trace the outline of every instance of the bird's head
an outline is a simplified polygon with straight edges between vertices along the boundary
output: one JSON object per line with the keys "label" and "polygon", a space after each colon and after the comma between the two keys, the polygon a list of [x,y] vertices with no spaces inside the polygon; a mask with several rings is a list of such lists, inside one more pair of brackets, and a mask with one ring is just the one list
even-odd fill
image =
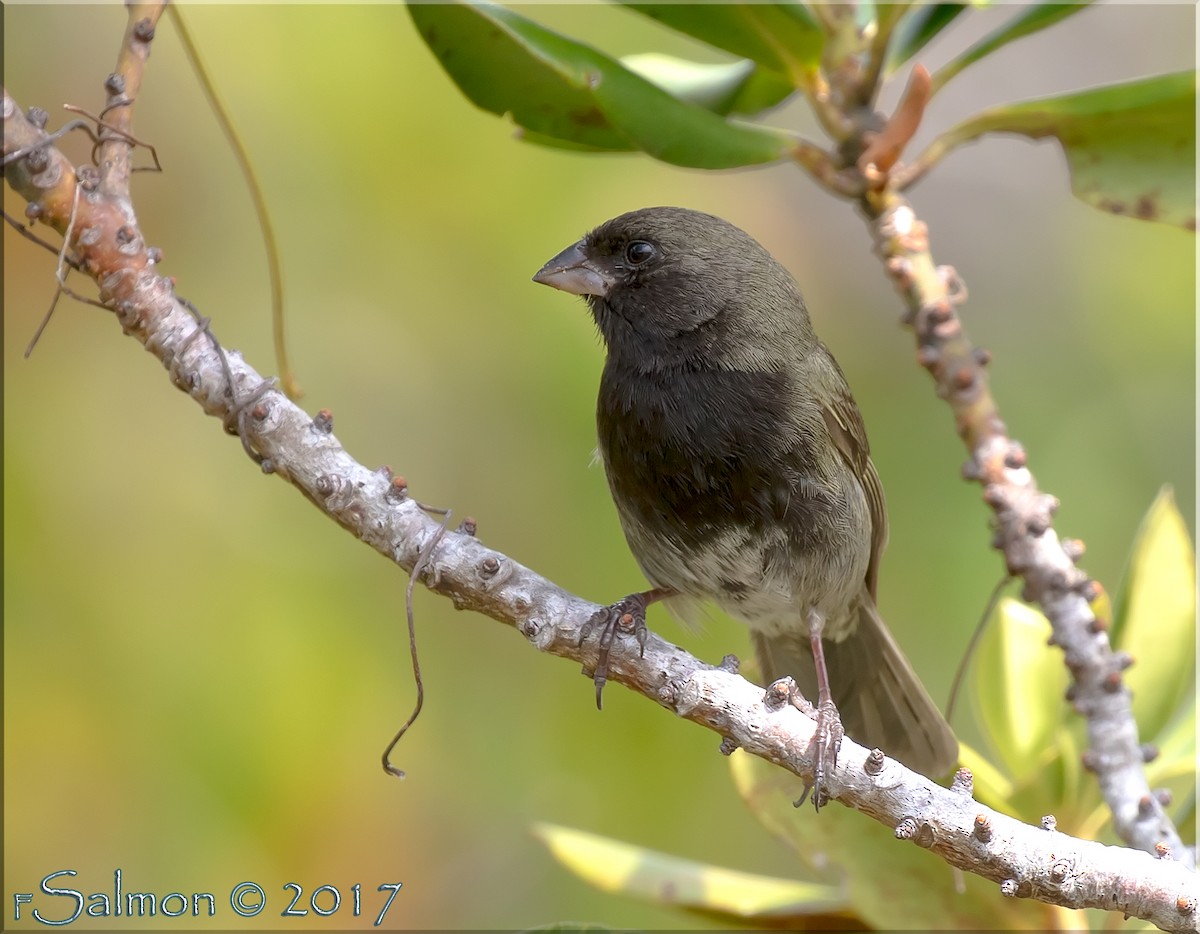
{"label": "bird's head", "polygon": [[678,207],[654,207],[626,213],[604,223],[554,257],[533,277],[534,281],[585,297],[612,356],[681,359],[695,355],[708,355],[729,346],[729,331],[764,333],[794,330],[798,315],[808,327],[802,301],[791,275],[755,240],[739,228],[716,216]]}

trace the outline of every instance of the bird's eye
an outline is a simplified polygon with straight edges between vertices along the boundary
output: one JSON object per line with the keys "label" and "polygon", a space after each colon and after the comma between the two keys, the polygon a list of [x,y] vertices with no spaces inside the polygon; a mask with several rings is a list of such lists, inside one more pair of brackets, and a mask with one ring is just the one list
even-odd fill
{"label": "bird's eye", "polygon": [[635,266],[643,264],[657,254],[657,250],[654,245],[646,241],[636,240],[630,242],[625,249],[625,258],[628,263]]}

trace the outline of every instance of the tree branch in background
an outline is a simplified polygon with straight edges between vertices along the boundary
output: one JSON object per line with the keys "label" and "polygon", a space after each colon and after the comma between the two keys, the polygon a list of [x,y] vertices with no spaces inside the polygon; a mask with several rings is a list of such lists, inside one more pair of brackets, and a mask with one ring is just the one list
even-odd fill
{"label": "tree branch in background", "polygon": [[1086,722],[1090,746],[1083,764],[1095,773],[1121,839],[1148,852],[1167,852],[1194,869],[1194,859],[1147,783],[1143,767],[1148,752],[1140,745],[1130,697],[1121,675],[1132,659],[1113,651],[1107,635],[1109,620],[1098,618],[1090,606],[1103,590],[1074,563],[1084,550],[1078,541],[1060,541],[1052,525],[1058,499],[1039,491],[1022,446],[1010,438],[989,389],[985,369],[990,355],[972,344],[955,309],[965,298],[965,289],[953,269],[934,265],[927,230],[903,195],[887,190],[867,195],[863,203],[884,266],[909,308],[904,320],[917,337],[919,363],[934,377],[937,393],[953,410],[957,429],[972,457],[963,465],[963,477],[982,484],[984,502],[992,509],[996,533],[992,545],[1003,553],[1009,574],[1023,579],[1022,599],[1040,606],[1053,627],[1053,642],[1061,647],[1072,682],[1067,697]]}
{"label": "tree branch in background", "polygon": [[1104,590],[1075,564],[1084,550],[1080,541],[1060,541],[1051,523],[1059,500],[1039,491],[1022,446],[1010,438],[989,389],[985,369],[991,355],[972,344],[955,309],[966,299],[966,288],[953,268],[934,264],[927,228],[898,189],[910,181],[897,160],[919,126],[931,90],[930,73],[918,63],[894,115],[877,132],[863,125],[857,142],[842,143],[843,152],[860,152],[855,164],[865,181],[859,205],[869,222],[878,253],[908,308],[903,321],[918,338],[918,362],[934,376],[937,394],[952,407],[958,432],[972,456],[963,466],[963,477],[983,484],[985,502],[992,509],[996,531],[992,545],[1004,554],[1007,572],[1024,580],[1022,599],[1040,606],[1053,627],[1053,643],[1061,646],[1072,681],[1067,698],[1086,721],[1090,747],[1083,756],[1084,766],[1095,773],[1119,837],[1139,849],[1174,857],[1195,870],[1195,859],[1149,786],[1142,766],[1156,752],[1140,744],[1129,692],[1121,676],[1133,659],[1113,651],[1107,635],[1109,620],[1097,617],[1091,606]]}

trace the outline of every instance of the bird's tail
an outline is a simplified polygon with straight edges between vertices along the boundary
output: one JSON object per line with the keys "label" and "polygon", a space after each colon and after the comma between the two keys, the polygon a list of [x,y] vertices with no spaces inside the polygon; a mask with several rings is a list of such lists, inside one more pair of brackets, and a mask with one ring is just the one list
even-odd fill
{"label": "bird's tail", "polygon": [[[856,629],[842,641],[824,640],[824,651],[831,692],[847,736],[869,748],[876,747],[920,773],[935,777],[945,775],[957,762],[958,745],[952,731],[883,622],[872,600],[864,594]],[[768,635],[752,630],[755,650],[767,684],[787,674],[794,678],[805,697],[815,702],[817,693],[814,661],[808,636],[803,633]]]}

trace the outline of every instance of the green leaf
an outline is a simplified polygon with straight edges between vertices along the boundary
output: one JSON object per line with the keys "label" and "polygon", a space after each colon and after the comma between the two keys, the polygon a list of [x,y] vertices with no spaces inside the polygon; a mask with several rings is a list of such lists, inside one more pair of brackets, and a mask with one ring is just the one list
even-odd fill
{"label": "green leaf", "polygon": [[1194,798],[1196,793],[1196,752],[1197,746],[1195,690],[1189,690],[1176,715],[1155,738],[1160,754],[1146,766],[1147,781],[1155,788],[1166,787],[1172,791],[1176,800],[1181,802],[1188,797]]}
{"label": "green leaf", "polygon": [[623,144],[618,140],[614,140],[613,144],[605,146],[593,145],[548,135],[529,130],[523,127],[517,127],[514,137],[522,141],[532,143],[546,147],[584,153],[597,153],[630,152],[636,151],[635,147],[630,144]]}
{"label": "green leaf", "polygon": [[989,133],[1016,133],[1035,139],[1054,137],[1063,147],[1071,174],[1073,193],[1087,203],[1115,214],[1174,224],[1195,231],[1195,72],[1183,72],[1097,88],[1073,94],[993,108],[957,126],[935,141],[929,149],[940,158],[951,149]]}
{"label": "green leaf", "polygon": [[961,767],[965,767],[972,773],[975,799],[994,808],[1003,810],[1013,794],[1014,789],[1011,780],[981,753],[965,742],[960,740],[959,762]]}
{"label": "green leaf", "polygon": [[682,859],[582,831],[541,822],[533,827],[534,836],[545,844],[555,858],[579,877],[601,890],[640,898],[657,903],[678,906],[741,919],[794,917],[839,911],[845,907],[845,899],[838,888],[821,884],[760,876]]}
{"label": "green leaf", "polygon": [[933,93],[937,92],[945,83],[966,68],[1012,41],[1042,30],[1087,8],[1093,0],[1084,0],[1084,2],[1064,3],[1037,3],[1025,8],[1011,20],[996,29],[939,70],[933,77]]}
{"label": "green leaf", "polygon": [[1123,675],[1133,695],[1134,711],[1143,740],[1156,739],[1195,682],[1196,624],[1196,592],[1195,557],[1187,527],[1176,506],[1171,488],[1164,486],[1147,513],[1136,536],[1112,632],[1113,645],[1130,653],[1136,663]]}
{"label": "green leaf", "polygon": [[628,2],[624,5],[675,30],[757,63],[786,77],[794,88],[804,87],[819,64],[824,38],[823,30],[807,9],[799,3],[646,3]]}
{"label": "green leaf", "polygon": [[1186,842],[1195,843],[1196,822],[1195,815],[1197,788],[1196,781],[1197,721],[1194,687],[1176,716],[1156,739],[1159,746],[1160,756],[1146,766],[1147,779],[1153,788],[1165,788],[1173,797],[1173,803],[1167,806],[1167,811],[1183,834]]}
{"label": "green leaf", "polygon": [[890,74],[912,57],[969,7],[962,3],[932,3],[915,7],[905,14],[896,28],[889,44],[885,74]]}
{"label": "green leaf", "polygon": [[744,59],[736,62],[717,64],[702,64],[659,53],[645,53],[621,58],[621,64],[682,100],[690,102],[723,116],[732,112],[754,114],[777,105],[794,92],[790,84],[776,73],[759,68],[754,62]]}
{"label": "green leaf", "polygon": [[1007,772],[1018,786],[1043,766],[1042,753],[1053,744],[1049,741],[1062,720],[1064,709],[1061,699],[1068,681],[1059,656],[1047,650],[1047,640],[1051,632],[1050,624],[1038,611],[1008,597],[998,604],[994,620],[985,633],[976,656],[972,686],[972,701],[977,715],[985,727],[985,736]]}
{"label": "green leaf", "polygon": [[553,32],[504,7],[485,3],[412,4],[407,7],[419,33],[464,94],[477,106],[497,114],[508,114],[536,140],[547,137],[606,151],[637,148],[662,161],[688,167],[715,169],[767,163],[787,157],[794,141],[786,132],[723,119],[696,105],[679,100],[602,53]]}
{"label": "green leaf", "polygon": [[816,815],[809,808],[797,809],[792,805],[804,787],[799,779],[776,766],[738,750],[729,759],[737,790],[766,828],[787,843],[812,873],[844,887],[853,914],[863,919],[870,928],[894,931],[898,926],[918,930],[1007,930],[1032,927],[1049,931],[1047,908],[1027,900],[997,898],[995,884],[974,875],[960,876],[948,868],[939,858],[912,842],[897,840],[892,829],[833,802]]}

